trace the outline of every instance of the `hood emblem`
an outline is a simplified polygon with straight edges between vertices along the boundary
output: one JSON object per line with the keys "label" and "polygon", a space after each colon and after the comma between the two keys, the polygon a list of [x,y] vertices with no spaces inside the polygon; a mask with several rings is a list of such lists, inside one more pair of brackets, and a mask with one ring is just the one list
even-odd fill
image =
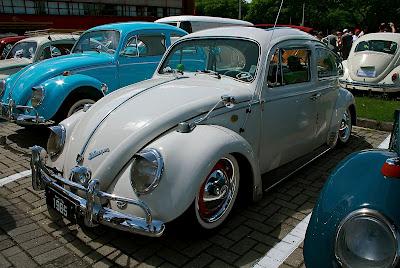
{"label": "hood emblem", "polygon": [[108,152],[110,152],[110,149],[108,148],[104,148],[106,149],[96,150],[95,150],[89,153],[88,160],[91,160],[95,158]]}

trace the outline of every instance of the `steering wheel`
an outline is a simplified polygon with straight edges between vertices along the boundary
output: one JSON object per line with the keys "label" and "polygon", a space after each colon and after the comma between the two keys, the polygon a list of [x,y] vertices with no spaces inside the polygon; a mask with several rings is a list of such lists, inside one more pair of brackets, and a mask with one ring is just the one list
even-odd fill
{"label": "steering wheel", "polygon": [[[245,71],[233,70],[228,70],[222,75],[226,75],[233,77],[237,78],[236,79],[249,82],[250,81],[253,79],[253,75],[250,73]],[[230,73],[234,73],[234,75],[228,75]]]}

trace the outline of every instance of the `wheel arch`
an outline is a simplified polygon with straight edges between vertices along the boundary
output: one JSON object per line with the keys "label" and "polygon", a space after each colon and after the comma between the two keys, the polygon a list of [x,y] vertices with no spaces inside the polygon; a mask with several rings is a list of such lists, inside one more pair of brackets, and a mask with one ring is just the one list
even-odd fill
{"label": "wheel arch", "polygon": [[[245,195],[252,194],[252,200],[257,201],[262,195],[261,177],[260,175],[256,155],[248,142],[238,134],[231,130],[223,127],[211,125],[198,125],[191,133],[180,133],[174,130],[167,133],[146,145],[145,148],[150,148],[158,150],[162,155],[164,163],[163,175],[158,186],[151,194],[145,195],[141,195],[140,199],[147,204],[156,213],[155,217],[166,222],[172,221],[181,215],[188,209],[195,199],[197,192],[203,181],[207,176],[218,160],[229,153],[237,159],[241,176],[247,182],[253,183],[240,183],[239,191],[242,185],[246,185],[244,190]],[[114,182],[109,191],[114,194],[128,196],[133,194],[130,186],[130,181],[129,173],[125,170],[121,176]],[[106,162],[102,163],[105,168],[109,163],[114,163],[114,157],[111,152]],[[121,155],[125,155],[125,152],[120,151],[115,157],[122,165]],[[124,149],[128,151],[137,151],[124,142]],[[128,212],[134,215],[138,213],[134,208],[129,208]],[[251,171],[250,175],[243,176],[247,171]],[[107,176],[102,171],[103,176]],[[169,203],[164,201],[169,199]],[[129,168],[130,163],[126,164]]]}

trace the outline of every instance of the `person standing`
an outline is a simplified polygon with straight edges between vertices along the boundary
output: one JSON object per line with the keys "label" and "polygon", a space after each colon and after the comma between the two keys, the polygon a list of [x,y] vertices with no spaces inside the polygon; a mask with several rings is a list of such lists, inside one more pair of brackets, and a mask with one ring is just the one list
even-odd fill
{"label": "person standing", "polygon": [[322,39],[322,40],[330,49],[336,53],[338,53],[338,38],[336,34],[336,30],[333,30],[329,35]]}
{"label": "person standing", "polygon": [[348,29],[344,29],[343,32],[343,34],[341,38],[341,42],[342,46],[341,50],[343,59],[345,60],[348,58],[351,48],[353,40],[353,36],[352,35],[349,31]]}

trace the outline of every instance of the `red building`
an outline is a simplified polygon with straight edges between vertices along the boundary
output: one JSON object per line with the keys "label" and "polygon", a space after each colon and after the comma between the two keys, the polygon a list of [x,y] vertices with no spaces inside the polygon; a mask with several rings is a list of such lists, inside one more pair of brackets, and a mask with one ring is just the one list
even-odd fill
{"label": "red building", "polygon": [[46,0],[0,0],[0,33],[9,32],[13,32],[22,33],[28,30],[34,30],[51,28],[53,29],[76,30],[84,30],[94,26],[112,22],[133,21],[153,21],[158,18],[169,16],[185,14],[194,14],[194,0],[96,0],[92,1],[88,0],[64,0],[60,1]]}

